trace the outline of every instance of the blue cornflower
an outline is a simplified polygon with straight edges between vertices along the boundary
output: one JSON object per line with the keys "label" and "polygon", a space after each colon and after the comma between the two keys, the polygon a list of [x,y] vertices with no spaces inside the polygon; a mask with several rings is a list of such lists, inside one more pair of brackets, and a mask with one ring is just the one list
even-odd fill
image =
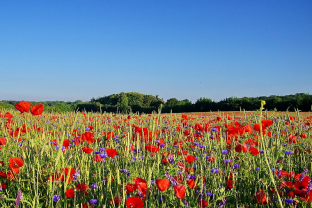
{"label": "blue cornflower", "polygon": [[240,165],[238,164],[234,164],[234,168],[238,169],[239,167],[240,169]]}
{"label": "blue cornflower", "polygon": [[109,156],[105,153],[99,153],[99,156],[102,158],[107,158]]}
{"label": "blue cornflower", "polygon": [[285,202],[289,204],[293,203],[293,199],[285,199]]}
{"label": "blue cornflower", "polygon": [[212,195],[213,197],[213,193],[209,192],[207,192],[206,195],[211,197]]}
{"label": "blue cornflower", "polygon": [[259,170],[260,170],[260,167],[257,167],[254,169]]}
{"label": "blue cornflower", "polygon": [[93,189],[96,189],[97,187],[97,185],[96,184],[92,184],[90,187]]}
{"label": "blue cornflower", "polygon": [[90,202],[92,204],[97,203],[97,199],[91,199]]}
{"label": "blue cornflower", "polygon": [[226,164],[227,163],[231,163],[231,159],[225,159],[223,162]]}
{"label": "blue cornflower", "polygon": [[196,176],[192,175],[190,175],[189,178],[192,179],[196,179]]}
{"label": "blue cornflower", "polygon": [[228,153],[228,150],[222,150],[223,151],[221,151],[223,155],[224,153],[224,155]]}
{"label": "blue cornflower", "polygon": [[218,173],[219,171],[219,169],[217,168],[212,168],[211,171],[211,173]]}
{"label": "blue cornflower", "polygon": [[58,195],[54,195],[52,198],[54,202],[56,202],[60,200],[60,196]]}

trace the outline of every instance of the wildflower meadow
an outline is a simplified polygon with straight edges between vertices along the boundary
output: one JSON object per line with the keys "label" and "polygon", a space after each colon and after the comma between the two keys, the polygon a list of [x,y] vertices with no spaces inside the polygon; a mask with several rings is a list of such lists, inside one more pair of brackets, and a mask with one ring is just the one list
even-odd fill
{"label": "wildflower meadow", "polygon": [[151,114],[136,114],[90,113],[84,112],[48,113],[43,111],[44,105],[33,105],[29,102],[22,101],[15,105],[16,110],[0,108],[0,207],[84,207],[125,207],[129,208],[206,207],[312,207],[312,194],[311,131],[312,117],[310,113],[290,112],[279,113],[264,111],[265,102],[259,103],[259,110],[252,112],[242,112],[238,115],[222,112],[212,112],[210,116],[186,114],[161,114],[161,110]]}

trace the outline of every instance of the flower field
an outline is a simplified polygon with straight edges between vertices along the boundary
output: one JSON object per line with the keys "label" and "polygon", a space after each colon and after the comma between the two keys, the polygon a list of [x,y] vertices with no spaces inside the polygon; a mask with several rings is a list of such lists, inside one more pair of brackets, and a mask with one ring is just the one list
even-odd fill
{"label": "flower field", "polygon": [[[209,113],[205,116],[192,114],[132,114],[66,113],[43,113],[43,105],[35,105],[31,107],[31,103],[22,101],[15,106],[16,110],[0,109],[0,207],[125,207],[129,208],[180,207],[312,207],[312,187],[311,138],[312,116],[308,113],[279,113],[262,111],[254,112],[241,112],[237,114],[216,112]],[[261,110],[265,103],[261,103]]]}

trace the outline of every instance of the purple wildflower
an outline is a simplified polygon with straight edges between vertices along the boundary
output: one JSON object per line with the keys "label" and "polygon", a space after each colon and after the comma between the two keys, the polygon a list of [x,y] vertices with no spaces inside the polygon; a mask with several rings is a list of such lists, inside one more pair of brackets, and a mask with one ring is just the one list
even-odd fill
{"label": "purple wildflower", "polygon": [[20,190],[18,190],[18,192],[15,202],[15,208],[18,208],[19,207],[20,201],[22,198],[22,191]]}
{"label": "purple wildflower", "polygon": [[308,196],[309,193],[312,189],[312,181],[310,178],[309,183],[310,184],[308,184],[306,193]]}
{"label": "purple wildflower", "polygon": [[183,204],[187,207],[189,207],[189,204],[186,199],[182,199]]}
{"label": "purple wildflower", "polygon": [[305,174],[309,173],[308,172],[308,169],[306,168],[303,169],[305,170],[301,173],[300,177],[299,182],[302,182],[305,176]]}
{"label": "purple wildflower", "polygon": [[178,184],[176,180],[166,171],[165,175],[166,177],[174,186]]}

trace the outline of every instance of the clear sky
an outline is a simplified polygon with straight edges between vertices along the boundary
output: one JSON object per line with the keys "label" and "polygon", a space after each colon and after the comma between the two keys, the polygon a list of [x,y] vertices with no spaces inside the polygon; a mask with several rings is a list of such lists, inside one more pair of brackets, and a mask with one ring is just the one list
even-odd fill
{"label": "clear sky", "polygon": [[16,0],[12,1],[0,0],[0,100],[53,101],[53,100],[68,101],[82,100],[87,102],[93,97],[99,97],[122,92],[139,92],[145,94],[158,95],[166,100],[174,97],[180,100],[188,99],[194,102],[201,97],[206,97],[216,101],[232,96],[241,97],[251,97],[277,95],[286,95],[298,93],[312,93],[312,0],[286,0],[161,0],[87,0],[83,1],[77,0],[68,1],[60,0],[47,1],[37,0]]}

